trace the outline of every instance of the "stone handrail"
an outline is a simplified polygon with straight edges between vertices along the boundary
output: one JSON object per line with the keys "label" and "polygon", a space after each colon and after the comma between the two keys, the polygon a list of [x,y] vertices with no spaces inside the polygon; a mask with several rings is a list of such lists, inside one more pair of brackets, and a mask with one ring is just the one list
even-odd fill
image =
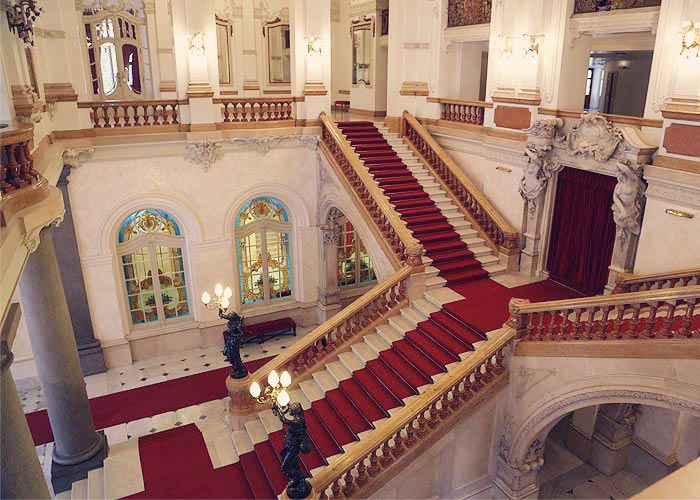
{"label": "stone handrail", "polygon": [[422,262],[423,247],[413,236],[392,206],[384,193],[379,187],[343,135],[329,116],[322,112],[320,116],[322,131],[321,149],[329,154],[343,173],[363,205],[398,259],[411,266],[420,266]]}
{"label": "stone handrail", "polygon": [[229,123],[269,122],[272,121],[294,120],[294,103],[304,99],[295,97],[256,97],[254,98],[217,98],[213,100],[213,104],[221,104],[223,107],[223,123]]}
{"label": "stone handrail", "polygon": [[48,182],[34,167],[34,161],[31,148],[34,138],[33,125],[16,122],[11,123],[3,123],[0,129],[0,158],[1,162],[0,173],[0,226],[5,227],[15,214],[42,200],[48,196]]}
{"label": "stone handrail", "polygon": [[[609,121],[616,124],[621,124],[634,125],[640,127],[662,128],[663,124],[663,120],[624,115],[605,113],[598,113]],[[582,114],[587,112],[586,111],[582,111],[539,108],[538,113],[540,115],[555,116],[555,117],[580,119]]]}
{"label": "stone handrail", "polygon": [[387,280],[376,286],[319,326],[261,367],[252,375],[252,379],[261,383],[265,381],[270,371],[275,370],[279,372],[286,370],[291,373],[296,382],[303,380],[303,376],[309,373],[316,367],[324,363],[343,346],[358,339],[364,332],[393,311],[397,311],[408,303],[408,281],[412,271],[412,267],[404,266]]}
{"label": "stone handrail", "polygon": [[484,121],[484,109],[493,107],[493,103],[489,102],[439,98],[434,98],[428,97],[426,101],[440,104],[441,114],[440,119],[454,122],[478,125],[483,125]]}
{"label": "stone handrail", "polygon": [[361,490],[368,482],[390,467],[398,458],[420,442],[428,438],[426,434],[460,410],[498,375],[506,371],[503,363],[505,347],[516,336],[514,331],[506,326],[493,336],[488,342],[430,386],[419,396],[398,411],[335,461],[310,479],[315,491],[323,498],[364,498]]}
{"label": "stone handrail", "polygon": [[517,330],[522,340],[533,341],[590,340],[652,338],[683,338],[700,337],[700,308],[695,309],[700,301],[700,285],[687,287],[635,292],[535,303],[531,303],[527,300],[514,298],[510,300],[510,317],[508,324]]}
{"label": "stone handrail", "polygon": [[86,108],[90,109],[90,116],[92,123],[92,127],[97,129],[106,128],[146,127],[168,125],[180,125],[178,113],[179,102],[174,99],[169,100],[134,100],[79,102],[78,109]]}
{"label": "stone handrail", "polygon": [[667,272],[647,274],[643,274],[621,273],[617,275],[615,288],[613,293],[620,293],[642,291],[666,288],[683,287],[692,284],[700,284],[700,268],[693,268],[672,272]]}
{"label": "stone handrail", "polygon": [[403,114],[402,134],[422,157],[428,167],[459,203],[463,209],[473,220],[486,238],[491,247],[503,254],[510,255],[517,254],[520,250],[520,236],[517,230],[509,223],[503,217],[490,202],[469,179],[423,126],[407,110]]}

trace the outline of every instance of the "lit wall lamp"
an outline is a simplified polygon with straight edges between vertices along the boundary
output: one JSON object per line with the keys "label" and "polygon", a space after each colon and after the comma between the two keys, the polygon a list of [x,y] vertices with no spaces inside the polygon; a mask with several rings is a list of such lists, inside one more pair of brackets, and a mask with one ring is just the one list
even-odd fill
{"label": "lit wall lamp", "polygon": [[[694,50],[697,58],[700,54],[700,22],[694,22],[691,20],[687,20],[680,26],[681,42],[681,49],[680,54],[683,55],[686,51],[690,51]],[[690,53],[686,55],[689,57]]]}
{"label": "lit wall lamp", "polygon": [[188,45],[190,55],[197,56],[203,56],[205,53],[205,48],[204,35],[200,32],[195,33],[190,33],[186,34],[186,38]]}
{"label": "lit wall lamp", "polygon": [[313,36],[307,37],[305,39],[307,43],[307,50],[309,55],[315,56],[319,56],[322,54],[322,50],[323,38],[318,36]]}
{"label": "lit wall lamp", "polygon": [[542,44],[544,40],[544,35],[537,35],[523,34],[521,38],[522,48],[525,56],[533,58],[539,54],[539,48]]}
{"label": "lit wall lamp", "polygon": [[630,61],[626,60],[620,60],[619,62],[618,60],[617,66],[618,70],[624,71],[630,68]]}

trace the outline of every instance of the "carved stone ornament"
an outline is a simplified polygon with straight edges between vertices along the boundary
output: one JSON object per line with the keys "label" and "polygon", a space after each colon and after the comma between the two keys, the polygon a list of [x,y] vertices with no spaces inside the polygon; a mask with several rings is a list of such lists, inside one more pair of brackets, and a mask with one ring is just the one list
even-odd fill
{"label": "carved stone ornament", "polygon": [[618,182],[614,189],[612,210],[615,223],[620,230],[619,240],[621,247],[625,244],[630,234],[638,236],[641,230],[645,185],[641,177],[642,169],[640,165],[636,165],[629,161],[616,161],[617,177]]}
{"label": "carved stone ornament", "polygon": [[68,165],[73,168],[77,168],[81,167],[84,162],[93,158],[95,150],[94,148],[88,148],[84,149],[69,149],[65,150],[62,154],[62,158],[64,165]]}
{"label": "carved stone ornament", "polygon": [[518,376],[516,384],[516,390],[515,395],[516,399],[520,399],[528,392],[541,382],[552,376],[557,374],[557,369],[549,369],[529,368],[520,366],[518,373]]}
{"label": "carved stone ornament", "polygon": [[201,140],[196,142],[186,144],[187,153],[185,159],[203,168],[205,172],[208,171],[211,166],[222,157],[221,146],[220,141]]}
{"label": "carved stone ornament", "polygon": [[39,226],[28,232],[23,236],[22,241],[23,246],[28,250],[28,253],[33,253],[38,247],[40,243],[40,233],[45,227],[49,227],[53,225],[58,227],[62,222],[64,218],[65,212],[44,225]]}
{"label": "carved stone ornament", "polygon": [[573,155],[582,155],[586,157],[591,157],[598,161],[606,161],[612,157],[618,146],[624,139],[622,131],[615,127],[604,117],[597,113],[583,113],[580,120],[563,138],[567,151]]}
{"label": "carved stone ornament", "polygon": [[519,191],[522,197],[528,204],[530,217],[534,215],[536,207],[536,202],[541,193],[545,191],[549,181],[554,174],[563,167],[560,164],[549,159],[557,129],[563,125],[563,121],[559,118],[541,118],[525,131],[528,137],[525,149],[525,154],[528,158],[528,162],[524,170],[523,177],[520,182]]}
{"label": "carved stone ornament", "polygon": [[331,207],[326,216],[325,223],[321,227],[324,245],[337,245],[341,234],[340,227],[338,220],[339,218],[343,217],[343,213],[336,207]]}
{"label": "carved stone ornament", "polygon": [[316,150],[320,137],[313,135],[298,135],[293,135],[266,137],[250,137],[232,138],[226,139],[226,143],[243,145],[254,149],[258,154],[263,155],[267,154],[272,148],[288,145],[293,145],[295,142],[311,150]]}

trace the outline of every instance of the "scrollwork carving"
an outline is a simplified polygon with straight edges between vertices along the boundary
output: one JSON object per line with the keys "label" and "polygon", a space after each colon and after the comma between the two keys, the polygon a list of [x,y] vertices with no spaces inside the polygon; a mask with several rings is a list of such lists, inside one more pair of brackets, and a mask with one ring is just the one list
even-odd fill
{"label": "scrollwork carving", "polygon": [[84,149],[69,149],[65,150],[62,154],[62,158],[65,165],[69,165],[73,168],[77,168],[81,167],[84,162],[93,158],[95,150],[94,148],[88,148]]}
{"label": "scrollwork carving", "polygon": [[617,175],[618,182],[613,193],[613,203],[612,208],[614,220],[617,226],[620,230],[620,245],[624,246],[630,234],[639,236],[641,228],[642,210],[644,196],[645,186],[641,177],[642,169],[640,165],[633,165],[630,161],[625,160],[616,162]]}
{"label": "scrollwork carving", "polygon": [[568,152],[573,155],[582,155],[587,157],[591,157],[598,161],[606,161],[612,157],[618,146],[624,139],[622,131],[617,128],[603,116],[597,113],[583,113],[579,122],[562,138]]}
{"label": "scrollwork carving", "polygon": [[221,158],[222,154],[220,141],[201,140],[196,142],[186,144],[187,155],[184,157],[189,161],[201,167],[206,172],[217,161]]}

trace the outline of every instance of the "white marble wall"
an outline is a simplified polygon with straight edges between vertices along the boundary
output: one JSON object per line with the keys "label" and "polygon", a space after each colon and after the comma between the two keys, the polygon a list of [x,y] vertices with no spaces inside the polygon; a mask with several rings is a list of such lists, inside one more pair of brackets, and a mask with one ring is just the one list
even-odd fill
{"label": "white marble wall", "polygon": [[383,499],[488,498],[494,469],[495,456],[500,436],[499,416],[503,409],[504,391],[500,390],[473,412],[468,414],[447,433],[426,449],[412,462],[370,498]]}
{"label": "white marble wall", "polygon": [[[643,222],[634,270],[638,273],[654,273],[700,267],[700,212],[700,175],[653,166],[646,167],[644,176],[648,184]],[[692,218],[679,217],[666,213],[667,209],[679,211],[692,216]]]}

